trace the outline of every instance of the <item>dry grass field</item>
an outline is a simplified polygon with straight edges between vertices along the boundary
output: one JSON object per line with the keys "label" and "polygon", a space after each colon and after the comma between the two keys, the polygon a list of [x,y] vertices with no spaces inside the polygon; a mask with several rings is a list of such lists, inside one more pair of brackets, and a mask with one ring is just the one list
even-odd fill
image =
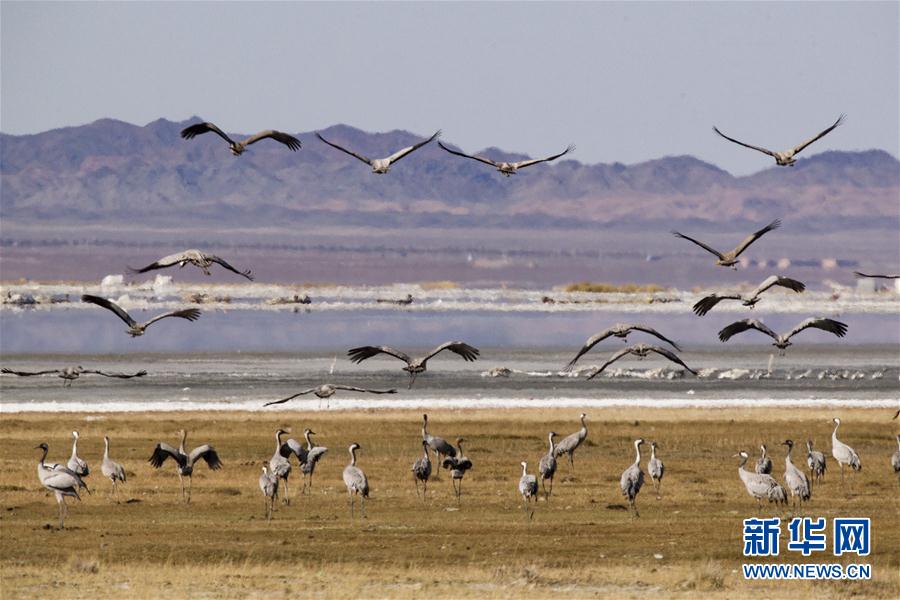
{"label": "dry grass field", "polygon": [[[827,481],[815,489],[806,516],[869,516],[873,522],[873,553],[868,559],[836,558],[828,554],[810,557],[811,562],[869,562],[873,567],[872,581],[750,583],[741,578],[741,519],[757,515],[756,502],[745,493],[737,473],[736,451],[768,443],[774,454],[778,479],[783,471],[781,440],[811,438],[829,455],[832,410],[589,410],[589,438],[576,454],[574,471],[562,463],[550,503],[540,502],[530,523],[524,518],[516,488],[523,459],[533,473],[550,429],[564,435],[576,430],[577,410],[439,411],[430,414],[430,432],[450,439],[463,434],[474,469],[464,478],[462,504],[457,508],[446,471],[430,486],[427,503],[417,499],[409,469],[420,452],[420,414],[400,411],[305,414],[284,411],[276,414],[210,413],[118,415],[4,415],[0,427],[0,568],[3,598],[135,597],[204,598],[305,597],[475,597],[500,598],[564,594],[568,597],[900,597],[900,488],[889,466],[895,425],[886,410],[842,410],[841,438],[860,453],[864,467],[843,488],[830,455]],[[317,431],[316,442],[331,449],[319,466],[312,493],[277,509],[274,520],[267,524],[257,481],[261,465],[273,454],[275,428],[292,426],[296,438],[306,425]],[[65,531],[56,530],[56,502],[39,484],[34,469],[41,452],[32,448],[43,440],[50,444],[50,461],[63,462],[69,457],[72,428],[81,431],[79,454],[90,462],[92,495],[71,504]],[[157,439],[177,444],[176,430],[189,429],[188,446],[209,442],[216,447],[226,467],[216,472],[197,467],[191,505],[182,504],[172,463],[157,472],[146,462]],[[621,471],[633,461],[631,441],[638,437],[657,441],[667,470],[659,501],[647,484],[637,500],[642,516],[632,523],[617,485]],[[350,519],[341,474],[352,440],[363,445],[359,463],[369,476],[372,492],[365,521]],[[125,465],[129,475],[121,505],[109,500],[110,485],[99,472],[104,433],[112,438],[112,457]],[[804,562],[801,554],[782,552],[777,562]],[[299,491],[300,473],[295,466],[292,491]],[[795,461],[805,465],[805,449]]]}

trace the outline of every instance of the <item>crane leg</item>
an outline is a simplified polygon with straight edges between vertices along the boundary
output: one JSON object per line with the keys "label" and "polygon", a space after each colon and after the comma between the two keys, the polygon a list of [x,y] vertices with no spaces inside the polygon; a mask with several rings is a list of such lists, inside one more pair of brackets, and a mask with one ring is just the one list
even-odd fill
{"label": "crane leg", "polygon": [[361,502],[361,516],[362,520],[367,518],[365,512],[365,496],[360,496]]}
{"label": "crane leg", "polygon": [[417,498],[420,497],[418,479],[416,475],[414,473],[413,477]]}
{"label": "crane leg", "polygon": [[285,477],[283,478],[284,484],[284,496],[283,501],[285,505],[289,505],[290,504],[289,493],[288,483],[288,479],[289,478]]}
{"label": "crane leg", "polygon": [[574,473],[575,468],[574,465],[574,453],[569,453],[568,458],[569,456],[569,459],[570,465]]}
{"label": "crane leg", "polygon": [[348,492],[350,508],[351,516],[351,520],[353,519],[354,515],[354,499],[353,494],[352,492]]}
{"label": "crane leg", "polygon": [[187,503],[190,503],[191,499],[192,487],[192,476],[189,476],[189,482],[187,499]]}
{"label": "crane leg", "polygon": [[179,479],[181,487],[182,499],[184,502],[185,500],[185,492],[183,480],[183,476],[179,473]]}

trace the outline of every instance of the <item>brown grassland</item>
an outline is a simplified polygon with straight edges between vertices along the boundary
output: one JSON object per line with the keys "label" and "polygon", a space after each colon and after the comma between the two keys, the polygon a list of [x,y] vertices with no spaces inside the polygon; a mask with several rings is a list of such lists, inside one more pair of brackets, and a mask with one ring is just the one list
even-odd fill
{"label": "brown grassland", "polygon": [[[456,506],[446,471],[429,488],[427,503],[417,499],[409,468],[420,452],[420,413],[407,411],[302,414],[298,412],[89,415],[4,415],[0,427],[0,569],[3,598],[133,597],[206,598],[301,597],[542,597],[562,593],[569,597],[900,597],[900,487],[890,467],[894,430],[887,410],[842,410],[841,439],[859,451],[864,468],[841,485],[837,465],[829,458],[827,479],[801,514],[820,517],[871,516],[874,548],[869,558],[831,556],[829,551],[806,559],[793,551],[763,562],[870,563],[874,574],[870,581],[752,583],[741,578],[742,519],[758,513],[738,478],[735,452],[767,443],[775,458],[775,475],[781,480],[784,438],[803,444],[809,436],[829,455],[832,410],[781,409],[677,410],[589,410],[589,439],[575,454],[575,470],[561,462],[551,502],[540,502],[530,523],[524,516],[516,489],[523,459],[534,473],[550,429],[565,435],[577,429],[577,409],[497,411],[435,411],[430,414],[430,432],[450,439],[463,434],[474,469],[465,476],[461,506]],[[317,431],[316,442],[331,448],[319,466],[311,495],[296,496],[301,478],[296,465],[291,479],[293,500],[267,524],[257,478],[274,449],[274,429],[291,425],[296,438],[306,425]],[[35,471],[40,441],[50,443],[50,461],[65,462],[70,454],[71,429],[80,430],[79,454],[90,462],[92,494],[70,504],[66,530],[56,530],[56,502],[38,483]],[[146,462],[157,439],[177,444],[176,429],[189,429],[188,446],[213,443],[226,466],[217,473],[197,467],[191,504],[183,505],[172,463],[157,471]],[[633,461],[631,441],[638,437],[657,441],[667,469],[659,501],[648,482],[637,500],[642,516],[632,522],[618,488],[620,473]],[[362,444],[360,463],[373,487],[365,521],[350,519],[341,475],[351,440]],[[109,500],[110,485],[99,472],[105,433],[112,438],[111,454],[130,474],[121,505]],[[766,506],[762,514],[786,517],[793,513]],[[805,447],[794,459],[805,468]]]}

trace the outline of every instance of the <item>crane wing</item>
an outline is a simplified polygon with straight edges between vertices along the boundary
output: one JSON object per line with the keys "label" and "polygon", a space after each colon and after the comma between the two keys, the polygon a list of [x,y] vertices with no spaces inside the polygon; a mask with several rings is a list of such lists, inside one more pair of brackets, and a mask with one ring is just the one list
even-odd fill
{"label": "crane wing", "polygon": [[793,148],[793,154],[799,153],[806,147],[829,133],[843,122],[845,115],[842,114],[832,125],[805,142]]}
{"label": "crane wing", "polygon": [[653,328],[643,325],[631,325],[629,329],[639,331],[652,335],[674,347],[676,350],[681,351],[680,347],[673,341],[664,336]]}
{"label": "crane wing", "polygon": [[575,357],[564,367],[564,371],[568,372],[572,370],[579,358],[592,349],[596,344],[613,335],[612,329],[607,329],[590,337],[583,345]]}
{"label": "crane wing", "polygon": [[228,262],[221,258],[214,255],[206,257],[211,261],[216,263],[220,265],[228,270],[233,272],[246,278],[251,281],[254,279],[252,275],[250,270],[241,271],[232,266]]}
{"label": "crane wing", "polygon": [[602,365],[587,377],[587,380],[593,379],[595,377],[608,367],[612,363],[627,355],[632,353],[634,346],[629,346],[619,351],[613,355]]}
{"label": "crane wing", "polygon": [[137,372],[133,374],[121,373],[109,373],[98,370],[85,370],[81,373],[95,374],[111,378],[117,378],[126,379],[147,376],[147,370],[142,370]]}
{"label": "crane wing", "polygon": [[776,155],[774,152],[762,147],[751,145],[730,137],[724,134],[714,126],[713,128],[715,132],[722,137],[732,142],[748,148],[753,149],[768,155],[775,157]]}
{"label": "crane wing", "polygon": [[858,277],[865,278],[871,278],[894,279],[900,279],[900,275],[892,275],[872,274],[868,274],[856,271],[854,271],[854,275]]}
{"label": "crane wing", "polygon": [[148,271],[170,267],[178,264],[189,259],[186,251],[164,257],[140,269],[129,267],[127,268],[133,273],[143,273]]}
{"label": "crane wing", "polygon": [[386,158],[390,164],[394,163],[437,138],[441,135],[441,130],[438,130],[429,138],[406,148],[400,150]]}
{"label": "crane wing", "polygon": [[264,130],[244,140],[243,144],[250,145],[263,139],[270,138],[287,146],[290,150],[295,151],[301,148],[301,144],[300,140],[293,136],[276,130]]}
{"label": "crane wing", "polygon": [[176,317],[185,319],[191,321],[197,320],[201,314],[201,310],[194,308],[189,308],[170,312],[159,315],[153,318],[146,323],[145,326],[146,327],[155,322],[168,317]]}
{"label": "crane wing", "polygon": [[672,352],[667,349],[653,345],[648,345],[648,349],[682,366],[696,376],[698,372],[691,368]]}
{"label": "crane wing", "polygon": [[793,328],[785,337],[786,340],[790,338],[806,328],[815,328],[832,333],[838,337],[845,337],[847,330],[847,324],[832,319],[819,317],[813,317],[803,321]]}
{"label": "crane wing", "polygon": [[211,470],[218,470],[223,466],[215,449],[209,445],[203,445],[192,450],[188,457],[189,464],[193,465],[201,458],[205,461]]}
{"label": "crane wing", "polygon": [[575,145],[570,145],[563,151],[555,155],[546,158],[525,160],[513,163],[513,166],[518,169],[544,162],[549,162],[561,157],[571,152],[575,149]]}
{"label": "crane wing", "polygon": [[232,139],[214,124],[210,122],[202,122],[189,126],[181,131],[180,134],[183,139],[190,140],[197,136],[211,131],[217,134],[230,144],[235,143]]}
{"label": "crane wing", "polygon": [[301,464],[305,463],[308,459],[308,452],[299,441],[293,438],[288,438],[281,446],[279,451],[281,455],[286,458],[290,458],[291,454],[295,455]]}
{"label": "crane wing", "polygon": [[317,132],[316,135],[320,140],[328,145],[356,158],[361,161],[371,166],[372,162],[369,158],[350,150],[340,146],[327,140]]}
{"label": "crane wing", "polygon": [[439,140],[438,145],[446,151],[452,154],[463,157],[475,160],[494,167],[499,167],[498,163],[495,162],[487,158],[474,155],[469,155],[462,152],[453,150],[446,146],[441,142]]}
{"label": "crane wing", "polygon": [[755,232],[742,241],[734,250],[734,256],[735,258],[741,254],[745,249],[760,237],[769,231],[779,228],[781,225],[780,219],[776,219],[765,227]]}
{"label": "crane wing", "polygon": [[741,297],[737,295],[723,295],[713,294],[703,298],[693,305],[692,310],[699,316],[704,316],[721,301],[725,299],[741,300]]}
{"label": "crane wing", "polygon": [[465,361],[471,362],[477,360],[480,353],[478,349],[461,341],[451,341],[443,344],[435,348],[422,359],[423,364],[432,357],[445,350],[449,350],[463,357]]}
{"label": "crane wing", "polygon": [[347,352],[351,361],[357,364],[380,353],[384,353],[399,359],[407,363],[411,360],[409,356],[404,353],[387,346],[364,346],[351,349]]}
{"label": "crane wing", "polygon": [[464,152],[457,152],[456,150],[452,150],[439,141],[437,146],[439,146],[451,154],[454,154],[458,156],[462,156],[464,158],[470,158],[479,162],[482,162],[487,165],[494,167],[498,166],[498,164],[488,158],[482,156],[478,156],[471,154],[467,154]]}
{"label": "crane wing", "polygon": [[24,371],[19,371],[7,368],[0,369],[0,373],[11,374],[19,376],[26,376],[24,377],[58,373],[61,371],[59,369],[47,370],[34,372]]}
{"label": "crane wing", "polygon": [[323,456],[328,452],[328,448],[324,447],[314,447],[310,450],[309,450],[306,458],[306,462],[311,462],[315,463]]}
{"label": "crane wing", "polygon": [[341,385],[332,385],[336,389],[366,393],[379,394],[393,394],[397,393],[397,389],[380,390],[368,389],[351,386]]}
{"label": "crane wing", "polygon": [[268,402],[263,405],[264,407],[270,405],[281,404],[300,396],[308,394],[313,392],[318,388],[312,388],[299,392],[286,398],[280,400],[272,401]]}
{"label": "crane wing", "polygon": [[721,341],[725,342],[735,335],[749,329],[755,329],[770,336],[777,341],[779,336],[760,321],[748,318],[733,323],[725,327],[719,332],[718,336]]}
{"label": "crane wing", "polygon": [[86,294],[81,296],[82,301],[94,304],[110,310],[131,327],[137,325],[137,322],[124,310],[112,301],[101,297]]}
{"label": "crane wing", "polygon": [[671,232],[677,237],[690,241],[711,253],[715,255],[720,259],[724,259],[724,256],[720,252],[705,244],[695,239],[680,233],[676,231]]}
{"label": "crane wing", "polygon": [[764,281],[752,292],[751,297],[755,297],[774,286],[779,286],[787,288],[799,293],[805,291],[805,284],[797,280],[792,279],[776,275],[772,275]]}
{"label": "crane wing", "polygon": [[181,466],[185,466],[185,457],[175,448],[163,442],[159,442],[156,446],[153,453],[148,461],[153,466],[156,468],[160,468],[169,457]]}

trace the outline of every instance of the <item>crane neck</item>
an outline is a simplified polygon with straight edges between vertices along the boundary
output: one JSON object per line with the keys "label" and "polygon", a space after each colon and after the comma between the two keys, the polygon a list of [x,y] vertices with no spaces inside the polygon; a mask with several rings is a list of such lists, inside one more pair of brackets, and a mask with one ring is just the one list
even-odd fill
{"label": "crane neck", "polygon": [[352,446],[351,446],[349,450],[349,451],[351,455],[351,459],[350,466],[355,466],[356,464],[356,447]]}
{"label": "crane neck", "polygon": [[108,460],[109,454],[109,439],[106,437],[104,437],[104,458]]}
{"label": "crane neck", "polygon": [[77,454],[77,449],[78,437],[79,436],[75,435],[73,440],[72,455],[74,458]]}
{"label": "crane neck", "polygon": [[307,451],[308,451],[312,450],[313,446],[313,445],[310,438],[311,436],[310,432],[306,431],[304,431],[304,437],[307,443]]}
{"label": "crane neck", "polygon": [[555,446],[553,438],[553,436],[549,436],[549,453],[552,455],[554,452]]}
{"label": "crane neck", "polygon": [[653,446],[651,446],[651,459],[656,459],[656,448]]}
{"label": "crane neck", "polygon": [[739,472],[747,472],[744,468],[749,458],[748,456],[741,456],[741,460],[739,464]]}
{"label": "crane neck", "polygon": [[182,454],[186,454],[185,449],[186,440],[187,436],[187,432],[186,431],[182,431],[182,436],[179,448],[180,453]]}
{"label": "crane neck", "polygon": [[48,454],[48,448],[42,448],[42,455],[39,461],[39,466],[43,467],[45,463],[45,460]]}
{"label": "crane neck", "polygon": [[276,448],[275,449],[276,453],[280,451],[281,445],[281,440],[282,432],[283,431],[279,430],[275,433],[276,444]]}
{"label": "crane neck", "polygon": [[835,425],[832,436],[832,439],[836,441],[837,440],[836,435],[838,429],[840,425],[839,421],[838,423],[835,423]]}
{"label": "crane neck", "polygon": [[634,463],[635,465],[639,465],[641,460],[641,456],[640,445],[639,443],[635,443],[636,458]]}
{"label": "crane neck", "polygon": [[524,463],[522,465],[522,475],[523,477],[527,475],[527,465],[528,464]]}

